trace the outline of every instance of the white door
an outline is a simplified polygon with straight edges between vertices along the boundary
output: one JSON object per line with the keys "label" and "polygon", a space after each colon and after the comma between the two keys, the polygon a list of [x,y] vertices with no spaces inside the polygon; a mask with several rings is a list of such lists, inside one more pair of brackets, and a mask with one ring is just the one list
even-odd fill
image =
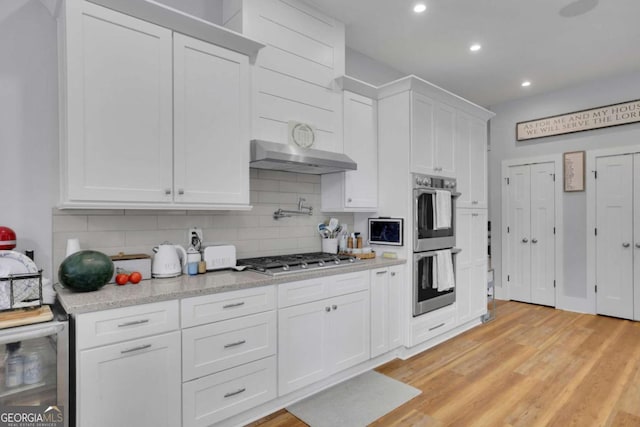
{"label": "white door", "polygon": [[106,427],[121,426],[159,426],[174,427],[181,424],[181,383],[180,354],[181,350],[180,331],[164,334],[92,349],[79,351],[79,364],[77,400],[78,426]]}
{"label": "white door", "polygon": [[596,182],[596,278],[597,292],[596,297],[597,313],[623,318],[632,319],[634,314],[633,299],[633,166],[633,155],[620,155],[622,156],[600,157],[596,160],[597,177]]}
{"label": "white door", "polygon": [[332,351],[329,347],[327,325],[331,310],[325,300],[290,307],[278,310],[278,385],[279,395],[283,395],[324,378],[328,376],[327,363],[327,352]]}
{"label": "white door", "polygon": [[[487,208],[487,124],[485,120],[475,118],[471,118],[469,131],[470,139],[470,158],[469,171],[471,202],[472,207],[483,208]],[[456,168],[456,173],[462,172]]]}
{"label": "white door", "polygon": [[439,175],[454,176],[455,169],[454,166],[454,148],[455,110],[451,107],[445,104],[436,103],[434,114],[434,136],[435,158],[435,167],[434,172]]}
{"label": "white door", "polygon": [[385,268],[370,270],[370,315],[371,337],[371,357],[375,357],[388,351],[389,349],[389,302],[388,298],[389,278],[389,270]]}
{"label": "white door", "polygon": [[634,221],[633,227],[634,233],[634,271],[633,275],[634,279],[634,320],[640,320],[640,154],[634,154],[634,179],[633,183],[634,193]]}
{"label": "white door", "polygon": [[66,183],[68,201],[165,202],[172,201],[172,31],[87,2],[67,2],[66,70],[67,108],[66,151],[63,155],[63,187]]}
{"label": "white door", "polygon": [[176,203],[249,204],[249,83],[248,58],[244,55],[198,40],[179,34],[174,34],[174,171],[175,199]]}
{"label": "white door", "polygon": [[555,237],[554,233],[555,221],[555,206],[554,193],[555,167],[553,163],[532,164],[531,169],[531,229],[530,236],[531,258],[531,302],[537,304],[555,306]]}
{"label": "white door", "polygon": [[471,116],[456,110],[455,119],[455,166],[457,181],[457,190],[460,194],[457,200],[457,208],[462,208],[473,207],[471,203],[471,188],[472,184],[471,169],[479,163],[481,159],[474,159],[471,155],[471,136],[470,134]]}
{"label": "white door", "polygon": [[509,167],[509,183],[507,187],[508,197],[508,219],[507,223],[508,245],[508,276],[509,294],[511,299],[524,302],[531,302],[531,259],[530,230],[531,222],[530,165]]}
{"label": "white door", "polygon": [[472,215],[475,210],[467,209],[457,209],[456,216],[456,245],[461,251],[456,255],[455,260],[456,303],[459,323],[463,323],[471,319],[471,302],[472,298],[471,289],[473,281],[473,263],[472,254],[473,250]]}
{"label": "white door", "polygon": [[338,372],[370,359],[370,341],[369,294],[366,290],[330,299],[331,312],[329,313],[328,332],[330,350],[328,356],[329,373]]}
{"label": "white door", "polygon": [[344,153],[351,157],[357,164],[357,170],[345,172],[345,195],[344,206],[352,208],[376,208],[378,196],[377,174],[378,168],[377,143],[377,119],[376,102],[369,98],[353,93],[344,91]]}
{"label": "white door", "polygon": [[487,237],[487,224],[488,218],[486,209],[474,209],[472,213],[471,232],[472,237],[471,242],[471,246],[472,270],[469,293],[470,299],[470,315],[472,319],[476,319],[486,313],[487,309]]}
{"label": "white door", "polygon": [[411,172],[420,173],[434,173],[434,104],[432,100],[413,91],[412,96],[411,131]]}
{"label": "white door", "polygon": [[402,333],[404,324],[403,321],[403,300],[402,296],[405,290],[404,273],[405,269],[404,265],[389,267],[388,296],[388,320],[389,318],[388,327],[389,334],[388,336],[389,350],[396,348],[402,345],[403,341]]}

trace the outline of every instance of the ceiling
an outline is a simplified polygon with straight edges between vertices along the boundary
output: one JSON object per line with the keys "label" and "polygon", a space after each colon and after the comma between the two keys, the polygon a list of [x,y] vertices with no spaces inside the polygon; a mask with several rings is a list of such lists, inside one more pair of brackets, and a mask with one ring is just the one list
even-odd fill
{"label": "ceiling", "polygon": [[[411,11],[416,0],[306,0],[310,4],[345,23],[347,46],[407,74],[414,74],[483,106],[487,106],[608,76],[640,71],[640,0],[425,0],[427,11],[419,15]],[[482,50],[470,53],[469,45],[480,42]],[[532,85],[524,89],[520,83],[529,79]],[[637,90],[630,98],[640,98]]]}

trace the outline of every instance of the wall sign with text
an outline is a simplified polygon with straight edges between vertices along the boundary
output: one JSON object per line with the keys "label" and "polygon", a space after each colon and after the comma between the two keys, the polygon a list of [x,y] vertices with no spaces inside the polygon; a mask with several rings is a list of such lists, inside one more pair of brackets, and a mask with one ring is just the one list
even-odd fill
{"label": "wall sign with text", "polygon": [[640,100],[626,102],[555,116],[548,117],[525,122],[520,122],[516,124],[516,140],[520,141],[551,136],[584,131],[633,123],[640,122]]}

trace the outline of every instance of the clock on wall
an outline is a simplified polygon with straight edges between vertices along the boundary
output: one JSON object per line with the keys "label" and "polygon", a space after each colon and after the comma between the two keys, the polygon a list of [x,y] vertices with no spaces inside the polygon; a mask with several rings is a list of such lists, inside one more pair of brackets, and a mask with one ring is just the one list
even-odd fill
{"label": "clock on wall", "polygon": [[315,141],[315,130],[314,126],[305,123],[289,121],[289,144],[291,144],[303,148],[311,148]]}

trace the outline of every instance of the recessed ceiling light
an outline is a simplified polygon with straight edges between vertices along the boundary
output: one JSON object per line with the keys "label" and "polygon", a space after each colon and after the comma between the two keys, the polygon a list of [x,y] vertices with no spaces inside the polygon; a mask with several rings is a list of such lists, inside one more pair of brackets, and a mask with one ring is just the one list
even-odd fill
{"label": "recessed ceiling light", "polygon": [[427,8],[425,4],[423,3],[417,3],[414,7],[413,9],[415,13],[421,13],[425,11],[426,11]]}
{"label": "recessed ceiling light", "polygon": [[522,87],[529,87],[531,84],[531,82],[529,81],[523,81],[521,84]]}
{"label": "recessed ceiling light", "polygon": [[472,44],[469,48],[470,51],[474,52],[478,51],[483,47],[479,44],[475,43],[476,44]]}

